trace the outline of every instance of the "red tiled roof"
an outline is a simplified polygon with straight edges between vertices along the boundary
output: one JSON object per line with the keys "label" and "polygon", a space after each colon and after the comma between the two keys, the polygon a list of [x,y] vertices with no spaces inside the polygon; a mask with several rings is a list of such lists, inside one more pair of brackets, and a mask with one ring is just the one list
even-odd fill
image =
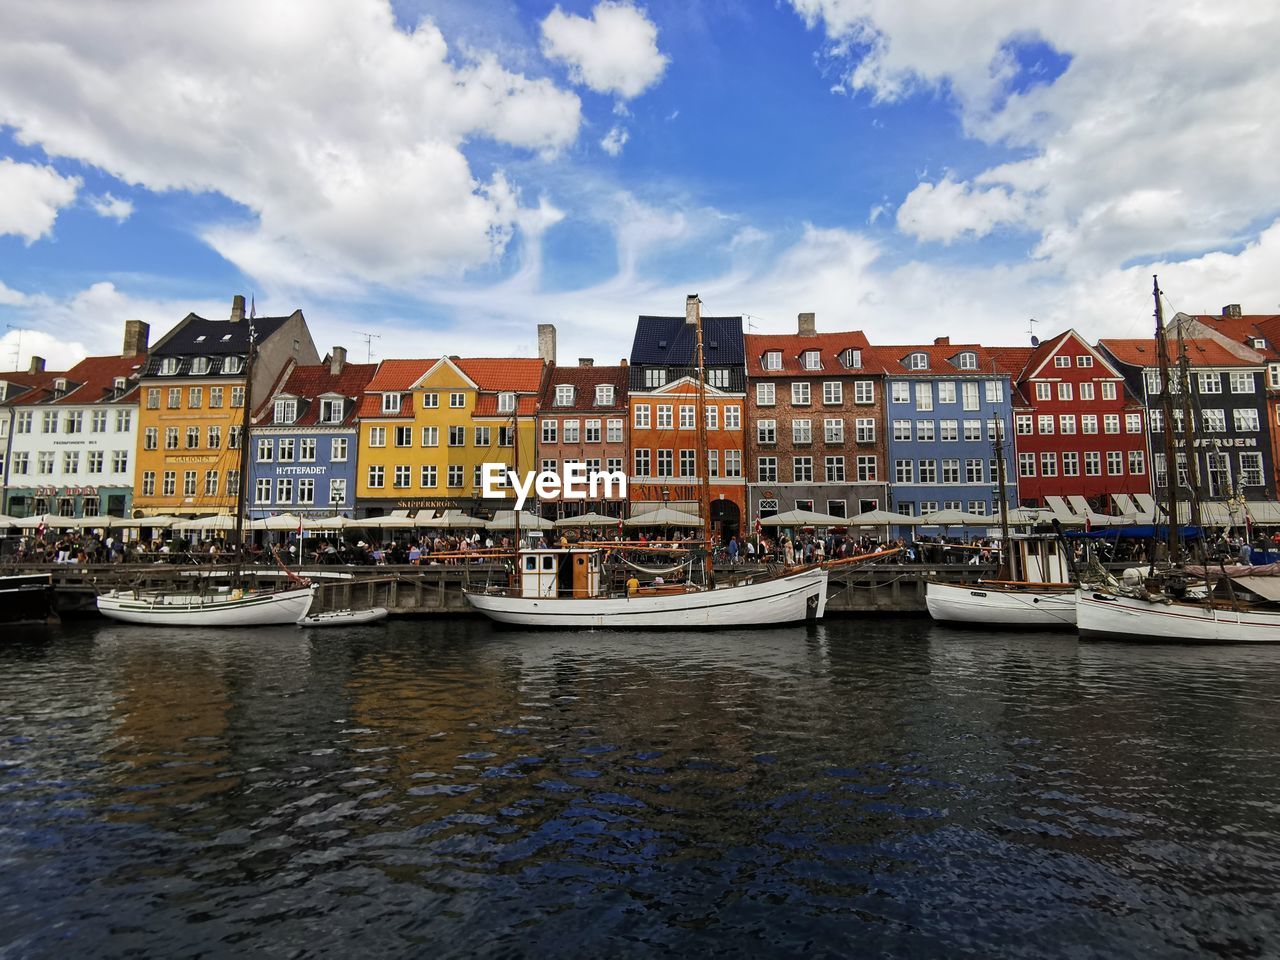
{"label": "red tiled roof", "polygon": [[407,390],[438,361],[432,359],[390,359],[379,362],[375,373],[363,389],[370,392],[391,392]]}
{"label": "red tiled roof", "polygon": [[524,393],[537,393],[541,390],[544,365],[542,360],[535,358],[451,358],[456,365],[482,390]]}
{"label": "red tiled roof", "polygon": [[[137,383],[132,378],[146,362],[147,357],[143,355],[132,357],[110,356],[84,358],[63,374],[68,381],[70,388],[67,393],[52,402],[64,404],[83,404],[107,401],[120,402],[134,402],[133,392],[137,389]],[[123,394],[117,398],[111,398],[115,379],[123,376],[129,381]]]}
{"label": "red tiled roof", "polygon": [[[475,403],[473,416],[478,417],[495,417],[510,418],[511,414],[498,412],[498,398],[496,393],[478,395]],[[517,397],[518,416],[532,416],[538,411],[538,397],[522,394]]]}
{"label": "red tiled roof", "polygon": [[413,404],[407,400],[402,400],[401,407],[398,413],[387,413],[382,410],[382,394],[365,393],[359,399],[357,406],[357,416],[362,419],[395,419],[402,418],[411,420],[414,416]]}
{"label": "red tiled roof", "polygon": [[[750,377],[838,374],[878,373],[883,371],[868,368],[869,341],[861,330],[810,335],[790,334],[749,334],[745,338],[746,365]],[[847,347],[862,351],[863,367],[855,369],[846,368],[837,358]],[[806,370],[801,364],[801,353],[815,349],[819,350],[823,364],[823,371]],[[782,351],[782,368],[777,370],[763,368],[763,355],[771,351]]]}
{"label": "red tiled roof", "polygon": [[1028,367],[1032,358],[1040,348],[1028,347],[992,347],[987,349],[996,362],[998,368],[1010,374],[1012,378],[1016,381]]}
{"label": "red tiled roof", "polygon": [[[63,371],[47,371],[38,373],[14,372],[0,372],[0,381],[10,384],[14,389],[7,390],[6,405],[20,405],[38,402],[47,398],[52,390],[53,380],[67,375]],[[23,388],[20,392],[17,388]]]}
{"label": "red tiled roof", "polygon": [[[1241,316],[1193,315],[1193,319],[1223,335],[1235,342],[1255,350],[1269,360],[1280,359],[1280,352],[1277,348],[1277,336],[1280,336],[1280,315],[1247,315]],[[1260,348],[1252,348],[1251,341],[1258,336],[1266,340],[1267,346]]]}
{"label": "red tiled roof", "polygon": [[[605,409],[625,409],[627,405],[629,368],[621,366],[556,366],[549,369],[541,399],[541,405],[544,411],[566,412],[571,411],[587,412]],[[600,385],[613,385],[614,401],[608,408],[595,407],[595,388]],[[574,402],[566,406],[555,405],[556,387],[563,385],[574,386]]]}
{"label": "red tiled roof", "polygon": [[[1104,339],[1099,343],[1121,362],[1142,367],[1154,367],[1159,365],[1154,338],[1134,338],[1130,339]],[[1259,367],[1261,363],[1238,358],[1216,341],[1206,339],[1185,340],[1189,359],[1193,366],[1226,366]],[[1169,340],[1170,361],[1176,360],[1178,348],[1176,340]]]}
{"label": "red tiled roof", "polygon": [[[874,356],[888,374],[897,376],[903,374],[924,376],[959,375],[1006,374],[1006,370],[997,363],[990,349],[979,344],[963,344],[933,343],[935,344],[878,346],[872,348]],[[951,361],[965,351],[976,354],[977,369],[962,370]],[[907,358],[913,353],[925,353],[929,359],[929,369],[913,370],[907,364]]]}
{"label": "red tiled roof", "polygon": [[[283,394],[296,397],[301,401],[298,417],[291,426],[312,426],[318,424],[320,405],[317,401],[319,397],[326,395],[336,395],[351,399],[361,399],[366,385],[377,369],[377,364],[345,364],[341,372],[336,376],[331,373],[329,363],[311,365],[301,365],[294,367],[283,384],[277,388],[260,409],[259,417],[268,411],[278,395]],[[342,423],[347,423],[353,418],[357,404],[349,404]]]}

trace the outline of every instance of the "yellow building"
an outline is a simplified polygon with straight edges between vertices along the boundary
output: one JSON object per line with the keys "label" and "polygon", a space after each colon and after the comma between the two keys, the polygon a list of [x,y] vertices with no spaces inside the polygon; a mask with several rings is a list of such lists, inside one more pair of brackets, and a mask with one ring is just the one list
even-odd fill
{"label": "yellow building", "polygon": [[356,508],[360,517],[377,516],[399,509],[430,509],[491,510],[499,504],[482,501],[481,465],[499,462],[522,473],[537,469],[535,431],[537,404],[546,365],[541,359],[513,358],[487,359],[445,357],[438,360],[384,360],[365,391],[359,410],[359,465]]}
{"label": "yellow building", "polygon": [[252,326],[257,349],[250,398],[265,397],[289,360],[314,365],[320,360],[300,309],[285,317],[245,318],[244,297],[235,296],[229,320],[214,322],[191,313],[154,346],[139,376],[139,416],[133,509],[135,516],[169,514],[190,516],[231,512],[235,507],[241,459],[240,435],[244,417],[247,360]]}

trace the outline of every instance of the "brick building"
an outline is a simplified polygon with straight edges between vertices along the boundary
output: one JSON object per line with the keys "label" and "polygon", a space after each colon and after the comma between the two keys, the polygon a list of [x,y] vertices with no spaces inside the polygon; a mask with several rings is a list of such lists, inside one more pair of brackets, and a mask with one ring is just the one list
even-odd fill
{"label": "brick building", "polygon": [[[625,361],[619,366],[595,366],[591,359],[581,359],[577,366],[557,366],[549,368],[539,405],[538,420],[538,461],[540,469],[558,471],[568,462],[584,463],[588,472],[605,471],[627,472],[629,459],[627,439],[628,409],[628,367]],[[558,497],[540,502],[542,515],[552,519],[590,512],[622,517],[626,497],[616,496],[585,500],[563,500]]]}

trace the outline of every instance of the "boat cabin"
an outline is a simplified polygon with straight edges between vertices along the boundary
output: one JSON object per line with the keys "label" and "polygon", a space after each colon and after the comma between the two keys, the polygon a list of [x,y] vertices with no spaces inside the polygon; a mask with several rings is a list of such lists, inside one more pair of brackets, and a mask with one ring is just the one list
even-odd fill
{"label": "boat cabin", "polygon": [[1056,536],[1015,536],[1011,537],[1014,554],[1014,562],[1011,568],[1018,580],[1029,583],[1051,583],[1062,584],[1074,582],[1070,562],[1063,544]]}
{"label": "boat cabin", "polygon": [[590,598],[600,596],[602,582],[599,549],[548,548],[519,550],[519,595],[528,598]]}

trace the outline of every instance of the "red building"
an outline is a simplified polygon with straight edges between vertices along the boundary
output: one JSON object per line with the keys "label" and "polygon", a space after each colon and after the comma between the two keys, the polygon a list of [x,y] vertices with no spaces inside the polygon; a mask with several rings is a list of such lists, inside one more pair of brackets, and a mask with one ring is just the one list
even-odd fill
{"label": "red building", "polygon": [[[572,462],[585,464],[588,474],[604,471],[626,474],[628,467],[628,370],[625,360],[621,366],[595,366],[591,359],[582,359],[577,366],[557,366],[549,368],[539,405],[538,422],[538,458],[540,469],[555,471]],[[551,519],[591,512],[621,517],[626,497],[618,495],[604,497],[604,484],[599,487],[600,497],[584,500],[564,500],[557,496],[542,501],[543,513]]]}
{"label": "red building", "polygon": [[1014,436],[1019,494],[1023,506],[1045,506],[1045,496],[1083,496],[1096,512],[1111,512],[1110,494],[1149,494],[1152,488],[1147,449],[1144,406],[1127,390],[1123,374],[1072,329],[1030,348],[995,348],[991,351],[1013,380]]}

